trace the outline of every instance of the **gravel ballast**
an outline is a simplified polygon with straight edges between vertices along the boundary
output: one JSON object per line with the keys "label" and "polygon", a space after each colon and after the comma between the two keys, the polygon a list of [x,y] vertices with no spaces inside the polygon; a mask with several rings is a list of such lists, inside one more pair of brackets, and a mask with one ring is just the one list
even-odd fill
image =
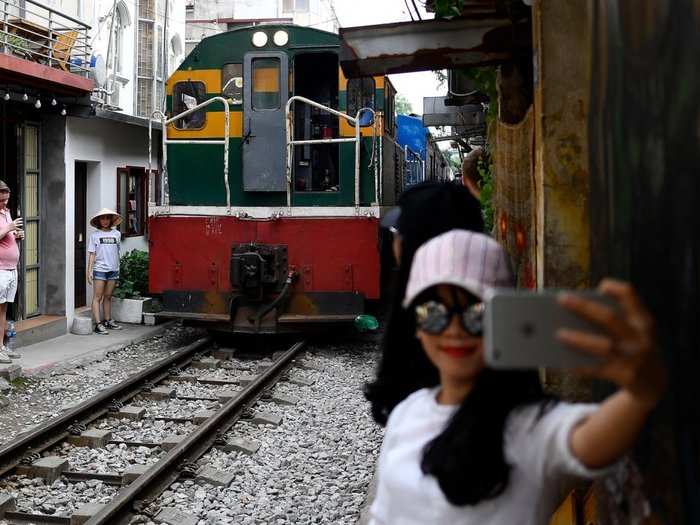
{"label": "gravel ballast", "polygon": [[12,387],[0,397],[0,445],[9,442],[18,435],[90,398],[165,358],[202,335],[201,331],[176,325],[167,329],[163,333],[138,343],[129,345],[92,361],[79,363],[67,363],[45,372],[15,381]]}
{"label": "gravel ballast", "polygon": [[[200,525],[239,523],[244,524],[281,524],[304,523],[353,524],[357,522],[373,475],[382,435],[381,428],[374,423],[362,393],[362,386],[373,377],[377,356],[374,344],[357,344],[352,348],[309,348],[299,360],[319,368],[315,370],[292,369],[290,377],[302,377],[315,381],[311,386],[298,386],[287,382],[279,383],[274,392],[299,398],[296,406],[283,406],[267,402],[259,402],[254,410],[283,415],[281,426],[263,425],[259,426],[243,422],[236,424],[226,437],[240,437],[260,442],[260,449],[253,455],[214,449],[200,459],[198,464],[236,475],[228,488],[190,480],[180,480],[172,485],[157,502],[158,507],[172,507],[197,517]],[[142,515],[137,522],[154,523]]]}

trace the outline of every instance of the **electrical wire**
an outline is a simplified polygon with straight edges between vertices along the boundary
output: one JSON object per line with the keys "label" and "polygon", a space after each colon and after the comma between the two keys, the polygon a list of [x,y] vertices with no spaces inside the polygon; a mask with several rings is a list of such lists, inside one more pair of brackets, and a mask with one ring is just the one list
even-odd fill
{"label": "electrical wire", "polygon": [[404,3],[408,11],[408,13],[411,19],[411,21],[415,21],[413,14],[409,6],[408,1],[409,0],[404,0]]}
{"label": "electrical wire", "polygon": [[411,0],[411,1],[416,12],[416,14],[419,20],[422,21],[422,18],[419,11],[417,6],[416,5],[415,0]]}

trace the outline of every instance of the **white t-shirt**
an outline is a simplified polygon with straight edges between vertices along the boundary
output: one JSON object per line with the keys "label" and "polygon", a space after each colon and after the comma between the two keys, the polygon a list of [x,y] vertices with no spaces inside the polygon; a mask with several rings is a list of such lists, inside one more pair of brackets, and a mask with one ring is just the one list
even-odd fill
{"label": "white t-shirt", "polygon": [[437,388],[416,391],[394,408],[389,418],[378,462],[376,496],[370,510],[371,525],[461,524],[466,525],[533,525],[546,524],[556,507],[560,482],[570,476],[592,478],[607,472],[609,468],[594,471],[585,467],[570,451],[568,437],[573,426],[597,408],[598,405],[559,403],[543,414],[539,420],[540,405],[529,405],[516,409],[507,418],[504,433],[505,460],[511,467],[508,484],[502,495],[471,506],[455,506],[448,502],[435,477],[423,474],[420,467],[425,445],[441,432],[458,406],[438,404],[436,400]]}
{"label": "white t-shirt", "polygon": [[108,231],[97,230],[92,233],[88,245],[88,253],[95,253],[95,260],[93,270],[102,272],[119,271],[119,266],[121,234],[117,229],[112,229]]}

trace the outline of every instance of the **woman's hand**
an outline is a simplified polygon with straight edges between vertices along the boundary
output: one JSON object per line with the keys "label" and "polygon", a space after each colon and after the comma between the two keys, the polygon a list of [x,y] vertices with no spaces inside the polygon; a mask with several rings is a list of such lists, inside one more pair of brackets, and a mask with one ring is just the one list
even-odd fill
{"label": "woman's hand", "polygon": [[656,405],[663,394],[666,382],[665,369],[657,352],[654,320],[633,289],[628,283],[610,279],[604,279],[597,290],[613,299],[620,305],[617,310],[593,301],[569,294],[563,294],[559,300],[561,304],[583,318],[601,327],[604,331],[604,335],[565,329],[560,329],[557,334],[558,339],[574,349],[601,357],[601,364],[575,370],[581,375],[608,380],[613,382],[626,391],[644,408],[651,409]]}
{"label": "woman's hand", "polygon": [[89,269],[87,273],[87,283],[92,286],[93,282],[92,270]]}

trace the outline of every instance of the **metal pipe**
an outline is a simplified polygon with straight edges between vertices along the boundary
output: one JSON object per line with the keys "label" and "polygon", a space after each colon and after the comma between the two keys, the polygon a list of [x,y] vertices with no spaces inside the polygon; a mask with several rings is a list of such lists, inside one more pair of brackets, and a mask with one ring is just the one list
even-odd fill
{"label": "metal pipe", "polygon": [[[161,138],[162,160],[163,164],[161,172],[161,199],[164,205],[168,207],[167,212],[170,213],[169,186],[168,166],[167,159],[167,125],[165,124],[167,117],[164,112],[161,112]],[[168,190],[166,193],[166,186]]]}
{"label": "metal pipe", "polygon": [[162,112],[157,110],[151,114],[151,118],[148,121],[148,168],[149,182],[152,175],[152,121],[156,115],[160,115],[162,120],[164,116]]}
{"label": "metal pipe", "polygon": [[356,138],[343,138],[341,139],[324,139],[302,140],[295,140],[290,142],[291,145],[320,144],[332,143],[349,142],[354,142]]}
{"label": "metal pipe", "polygon": [[167,126],[172,123],[201,109],[217,101],[223,104],[225,116],[224,127],[224,182],[226,193],[227,213],[231,214],[231,194],[228,175],[229,165],[230,115],[229,103],[225,98],[218,96],[209,99],[169,119],[163,119],[163,152],[164,164],[166,164],[167,154],[167,144],[176,142],[183,144],[221,144],[221,141],[192,140],[188,141],[167,141]]}
{"label": "metal pipe", "polygon": [[361,134],[359,117],[362,110],[360,109],[357,113],[355,121],[355,167],[354,171],[355,191],[355,214],[359,216],[360,196],[360,160],[361,150],[360,148],[361,144],[360,140]]}
{"label": "metal pipe", "polygon": [[[289,98],[285,107],[286,133],[287,148],[286,161],[287,191],[287,207],[291,209],[292,181],[292,174],[294,145],[304,143],[326,143],[334,141],[339,142],[349,142],[356,141],[356,166],[355,168],[356,180],[355,203],[357,208],[359,205],[359,181],[357,176],[359,171],[359,115],[359,111],[355,118],[336,110],[313,101],[307,98],[298,95]],[[291,109],[292,104],[297,101],[308,104],[321,110],[344,119],[356,126],[355,139],[320,139],[321,142],[293,141],[293,125]]]}
{"label": "metal pipe", "polygon": [[[106,64],[108,68],[111,65],[112,72],[111,77],[111,83],[109,77],[107,83],[108,89],[113,90],[113,86],[116,78],[116,59],[115,61],[116,51],[112,57],[112,49],[113,39],[115,39],[114,27],[116,15],[116,6],[118,0],[114,0],[111,11],[111,17],[108,43]],[[111,105],[111,95],[108,100]]]}

